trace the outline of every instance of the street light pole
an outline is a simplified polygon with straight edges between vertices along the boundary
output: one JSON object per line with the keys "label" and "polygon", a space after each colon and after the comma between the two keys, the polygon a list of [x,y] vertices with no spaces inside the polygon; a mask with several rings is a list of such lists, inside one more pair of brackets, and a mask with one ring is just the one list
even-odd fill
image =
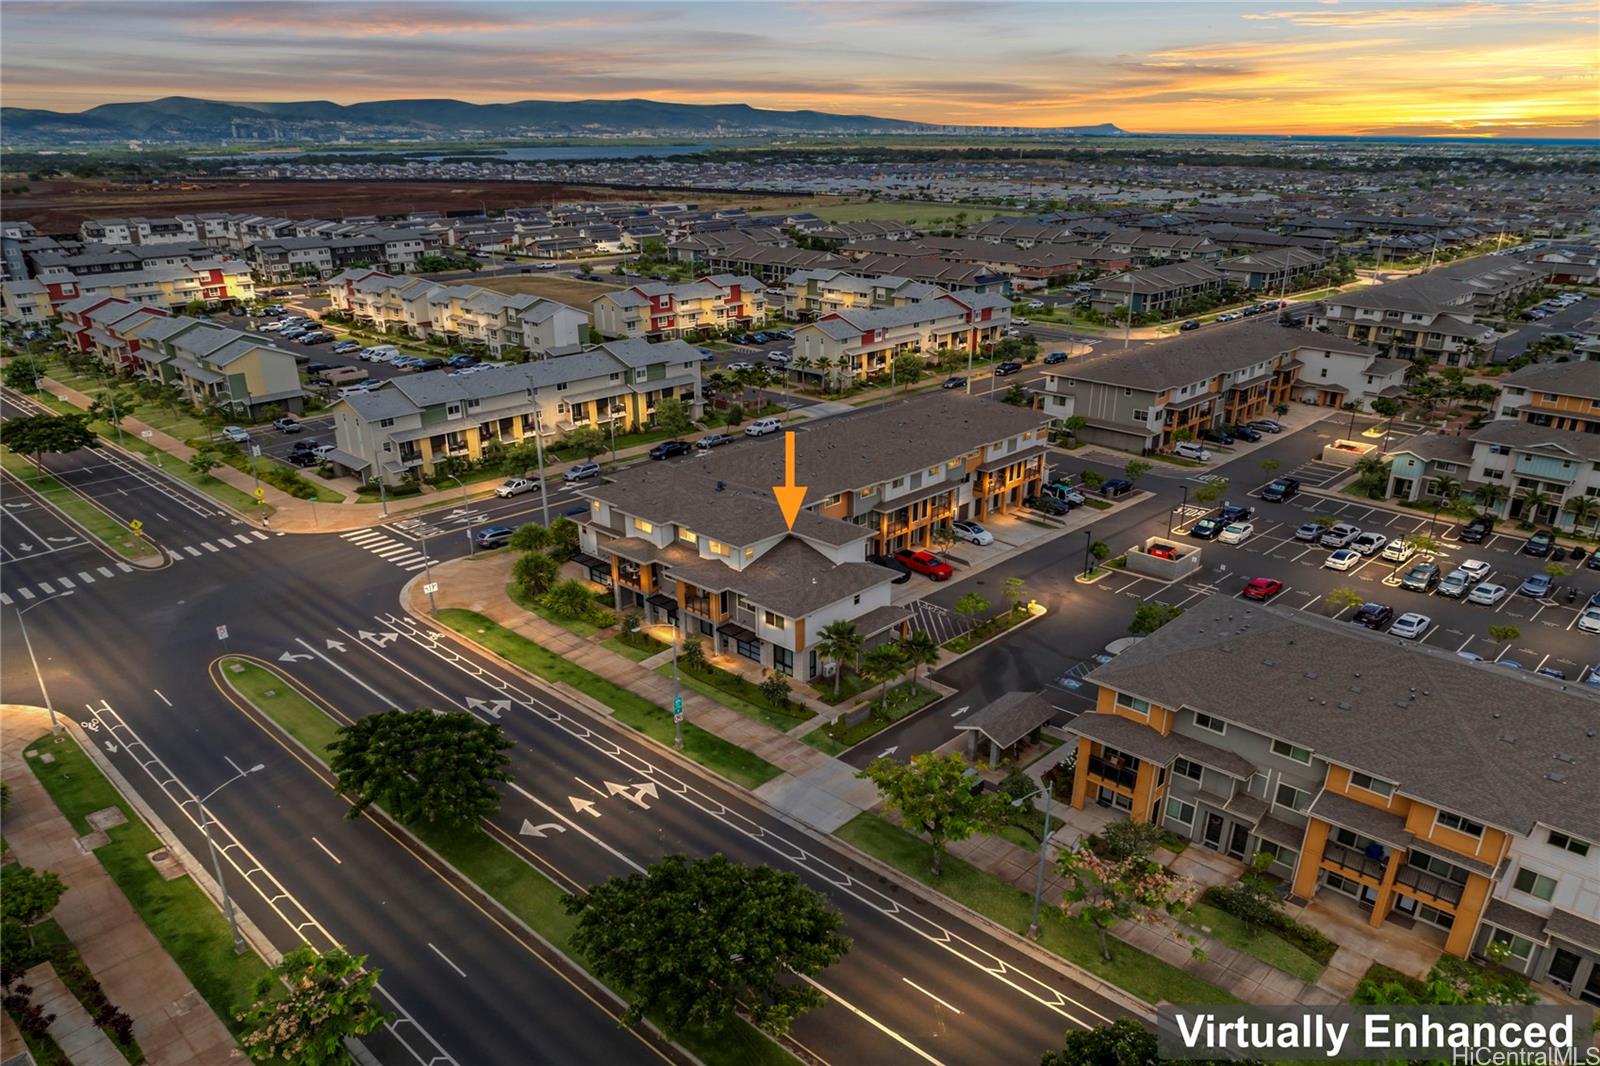
{"label": "street light pole", "polygon": [[463,480],[454,475],[445,475],[450,479],[456,481],[462,490],[462,507],[463,517],[466,521],[466,531],[469,542],[469,556],[475,555],[475,544],[472,534],[472,523],[468,514],[468,490]]}
{"label": "street light pole", "polygon": [[52,735],[59,736],[62,730],[37,661],[23,618],[25,612],[45,603],[72,595],[71,590],[43,599],[24,607],[14,608],[25,645],[50,717]]}
{"label": "street light pole", "polygon": [[1088,576],[1091,568],[1090,565],[1091,551],[1093,542],[1091,529],[1086,528],[1084,531],[1086,539],[1083,576]]}
{"label": "street light pole", "polygon": [[1181,504],[1179,509],[1169,510],[1169,515],[1168,538],[1172,536],[1174,525],[1174,515],[1180,510],[1186,509],[1188,488],[1186,483],[1180,486],[1183,495]]}
{"label": "street light pole", "polygon": [[1048,783],[1042,782],[1040,789],[1029,795],[1012,801],[1013,807],[1019,807],[1041,793],[1044,795],[1044,819],[1032,912],[1027,934],[1030,939],[1037,939],[1039,935],[1039,921],[1045,872],[1047,848],[1050,832],[1051,804],[1053,796],[1053,787]]}
{"label": "street light pole", "polygon": [[423,535],[420,539],[424,562],[425,575],[424,580],[430,607],[430,615],[436,614],[435,592],[432,590],[433,584],[431,577],[431,558],[428,551],[427,542],[427,536]]}
{"label": "street light pole", "polygon": [[220,857],[215,845],[211,829],[212,819],[204,804],[228,785],[246,776],[264,769],[264,764],[258,763],[247,770],[241,769],[230,758],[224,757],[237,772],[204,796],[195,798],[201,817],[201,826],[210,852],[214,873],[221,892],[224,910],[230,925],[236,955],[243,955],[247,949],[239,929],[236,912],[229,893],[220,862]]}
{"label": "street light pole", "polygon": [[542,519],[543,524],[547,529],[550,525],[548,495],[544,470],[544,463],[542,443],[542,432],[540,408],[535,398],[534,418],[535,426],[536,457],[540,488]]}
{"label": "street light pole", "polygon": [[683,715],[683,703],[680,685],[678,659],[680,642],[678,625],[679,611],[673,613],[673,655],[672,659],[674,696],[673,701],[674,736],[674,748],[681,751],[683,747],[681,726]]}

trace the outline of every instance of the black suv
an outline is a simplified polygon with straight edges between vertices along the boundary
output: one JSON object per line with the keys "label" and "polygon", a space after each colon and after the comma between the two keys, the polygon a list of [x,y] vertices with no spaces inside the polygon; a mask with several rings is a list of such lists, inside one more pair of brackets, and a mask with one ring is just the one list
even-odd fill
{"label": "black suv", "polygon": [[1189,530],[1188,535],[1197,539],[1208,540],[1216,538],[1225,527],[1226,523],[1216,516],[1207,516],[1198,520]]}
{"label": "black suv", "polygon": [[1256,510],[1252,507],[1243,507],[1226,503],[1217,513],[1218,518],[1224,525],[1248,520],[1254,516]]}
{"label": "black suv", "polygon": [[1494,531],[1494,519],[1489,516],[1480,515],[1472,519],[1459,533],[1459,540],[1463,543],[1481,543]]}
{"label": "black suv", "polygon": [[869,556],[867,561],[897,572],[897,576],[892,579],[891,584],[902,584],[908,582],[912,575],[912,571],[903,563],[891,556]]}
{"label": "black suv", "polygon": [[1300,483],[1297,478],[1287,477],[1274,480],[1262,490],[1261,499],[1270,502],[1284,502],[1296,495],[1300,488]]}
{"label": "black suv", "polygon": [[1206,428],[1199,431],[1199,439],[1208,442],[1232,446],[1235,442],[1235,438],[1225,430]]}
{"label": "black suv", "polygon": [[1102,495],[1108,498],[1120,498],[1133,490],[1133,482],[1125,479],[1113,479],[1105,482],[1100,491]]}
{"label": "black suv", "polygon": [[1394,617],[1394,609],[1385,605],[1374,603],[1366,603],[1361,606],[1352,618],[1353,622],[1374,630],[1381,630],[1387,627]]}
{"label": "black suv", "polygon": [[1008,376],[1020,372],[1023,368],[1021,363],[1012,361],[999,363],[994,369],[993,376],[998,377]]}
{"label": "black suv", "polygon": [[1247,424],[1241,424],[1234,427],[1231,431],[1233,435],[1240,439],[1253,443],[1258,442],[1263,439],[1262,435],[1259,431]]}
{"label": "black suv", "polygon": [[674,457],[689,454],[692,446],[687,442],[679,440],[669,440],[661,443],[652,448],[648,453],[651,460],[663,460]]}
{"label": "black suv", "polygon": [[1553,531],[1547,529],[1537,531],[1527,540],[1522,549],[1523,553],[1536,557],[1545,557],[1551,553],[1554,543],[1554,535]]}

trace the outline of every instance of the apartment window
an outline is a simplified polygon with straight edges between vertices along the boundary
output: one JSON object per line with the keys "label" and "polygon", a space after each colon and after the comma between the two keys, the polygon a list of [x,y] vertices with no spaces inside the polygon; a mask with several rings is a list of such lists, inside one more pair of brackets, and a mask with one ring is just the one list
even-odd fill
{"label": "apartment window", "polygon": [[1130,710],[1140,715],[1148,715],[1150,706],[1148,701],[1127,694],[1117,693],[1115,702],[1117,707]]}
{"label": "apartment window", "polygon": [[728,546],[719,542],[711,539],[708,543],[708,550],[713,554],[726,557],[730,554],[730,550]]}
{"label": "apartment window", "polygon": [[1444,827],[1469,836],[1481,838],[1484,832],[1485,826],[1453,813],[1441,810],[1436,814],[1436,825]]}
{"label": "apartment window", "polygon": [[1501,929],[1495,929],[1491,936],[1491,942],[1507,945],[1510,956],[1517,959],[1525,964],[1529,958],[1534,946],[1530,940]]}
{"label": "apartment window", "polygon": [[478,409],[481,405],[481,400],[477,399],[468,399],[466,402],[466,406],[467,410],[473,410]]}
{"label": "apartment window", "polygon": [[1132,417],[1134,421],[1147,421],[1148,417],[1148,412],[1144,409],[1138,409],[1133,412]]}
{"label": "apartment window", "polygon": [[1194,718],[1195,726],[1223,736],[1226,732],[1226,723],[1218,718],[1202,713],[1196,712]]}
{"label": "apartment window", "polygon": [[763,615],[765,624],[770,627],[782,629],[786,626],[786,621],[785,617],[769,610],[765,610]]}
{"label": "apartment window", "polygon": [[678,538],[681,542],[693,545],[698,543],[698,535],[689,529],[680,528],[678,532]]}
{"label": "apartment window", "polygon": [[1352,772],[1350,779],[1351,786],[1385,797],[1392,796],[1394,788],[1393,783],[1374,778],[1366,773]]}
{"label": "apartment window", "polygon": [[1279,756],[1308,766],[1311,761],[1311,754],[1310,750],[1292,745],[1285,741],[1275,739],[1271,744],[1271,749],[1273,753]]}
{"label": "apartment window", "polygon": [[1445,860],[1421,852],[1413,851],[1407,855],[1407,865],[1423,870],[1456,884],[1465,885],[1468,877],[1467,871]]}
{"label": "apartment window", "polygon": [[1525,867],[1519,870],[1514,882],[1514,888],[1518,891],[1527,894],[1548,902],[1553,898],[1557,884],[1555,879]]}
{"label": "apartment window", "polygon": [[773,651],[773,669],[784,674],[793,675],[793,664],[794,654],[792,650],[775,645]]}
{"label": "apartment window", "polygon": [[1294,849],[1283,846],[1270,841],[1261,840],[1256,851],[1269,855],[1276,862],[1292,868],[1295,864],[1299,853]]}
{"label": "apartment window", "polygon": [[1182,757],[1175,759],[1172,769],[1174,774],[1198,782],[1202,781],[1203,771],[1201,765]]}
{"label": "apartment window", "polygon": [[1304,812],[1309,805],[1309,794],[1304,790],[1296,788],[1286,783],[1280,783],[1275,793],[1274,802],[1278,805],[1297,812]]}
{"label": "apartment window", "polygon": [[1591,845],[1586,842],[1556,831],[1550,831],[1547,838],[1550,845],[1570,852],[1581,857],[1588,855]]}
{"label": "apartment window", "polygon": [[395,420],[392,418],[383,418],[379,420],[378,424],[380,428],[390,428],[395,424]]}
{"label": "apartment window", "polygon": [[1191,804],[1175,798],[1168,798],[1166,805],[1166,812],[1168,820],[1188,827],[1192,826],[1195,814],[1195,807]]}
{"label": "apartment window", "polygon": [[633,523],[636,530],[641,533],[648,534],[653,533],[654,528],[653,524],[645,520],[634,518]]}

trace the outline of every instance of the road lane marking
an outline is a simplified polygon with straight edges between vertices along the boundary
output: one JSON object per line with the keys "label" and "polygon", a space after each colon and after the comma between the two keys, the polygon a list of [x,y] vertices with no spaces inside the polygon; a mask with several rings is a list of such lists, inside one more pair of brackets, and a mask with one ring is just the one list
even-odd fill
{"label": "road lane marking", "polygon": [[919,985],[907,978],[903,977],[903,982],[957,1015],[961,1015],[963,1012]]}
{"label": "road lane marking", "polygon": [[219,549],[209,542],[202,541],[201,546],[207,551],[213,553],[217,552]]}
{"label": "road lane marking", "polygon": [[199,557],[203,554],[199,550],[194,547],[186,544],[182,549],[192,557]]}
{"label": "road lane marking", "polygon": [[98,573],[107,578],[111,578],[115,576],[113,572],[106,567],[101,566],[96,568]]}
{"label": "road lane marking", "polygon": [[923,1060],[936,1066],[945,1066],[942,1062],[897,1032],[819,983],[806,974],[798,974],[801,979],[823,994],[845,1008],[917,1055]]}
{"label": "road lane marking", "polygon": [[151,689],[169,708],[175,706],[161,692],[159,689]]}
{"label": "road lane marking", "polygon": [[325,854],[337,864],[342,865],[342,861],[333,853],[316,837],[312,835],[311,839]]}
{"label": "road lane marking", "polygon": [[296,642],[323,660],[394,710],[402,710],[401,705],[388,696],[375,690],[363,680],[350,673],[311,644],[300,638],[296,638]]}
{"label": "road lane marking", "polygon": [[20,588],[18,591],[24,600],[32,600],[36,598],[34,594],[27,588]]}
{"label": "road lane marking", "polygon": [[622,852],[594,835],[562,812],[546,803],[514,781],[510,781],[510,787],[577,832],[639,873],[645,873],[644,867]]}
{"label": "road lane marking", "polygon": [[84,582],[86,584],[91,584],[95,582],[94,577],[87,572],[80,571],[77,575],[80,581]]}
{"label": "road lane marking", "polygon": [[454,970],[460,976],[465,978],[466,974],[451,960],[431,942],[427,942],[427,946],[442,960]]}
{"label": "road lane marking", "polygon": [[62,587],[68,589],[72,589],[77,586],[68,578],[63,576],[57,579]]}

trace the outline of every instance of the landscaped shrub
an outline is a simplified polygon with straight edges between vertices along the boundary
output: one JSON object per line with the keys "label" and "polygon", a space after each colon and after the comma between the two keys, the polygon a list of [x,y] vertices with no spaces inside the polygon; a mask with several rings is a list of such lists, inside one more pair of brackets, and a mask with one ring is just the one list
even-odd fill
{"label": "landscaped shrub", "polygon": [[[1274,912],[1261,923],[1277,935],[1317,961],[1326,964],[1337,950],[1337,944],[1314,928],[1299,922],[1280,912]],[[1243,921],[1256,921],[1258,917],[1253,910],[1248,912],[1240,905],[1242,901],[1237,890],[1228,886],[1213,886],[1201,895],[1201,901]]]}

